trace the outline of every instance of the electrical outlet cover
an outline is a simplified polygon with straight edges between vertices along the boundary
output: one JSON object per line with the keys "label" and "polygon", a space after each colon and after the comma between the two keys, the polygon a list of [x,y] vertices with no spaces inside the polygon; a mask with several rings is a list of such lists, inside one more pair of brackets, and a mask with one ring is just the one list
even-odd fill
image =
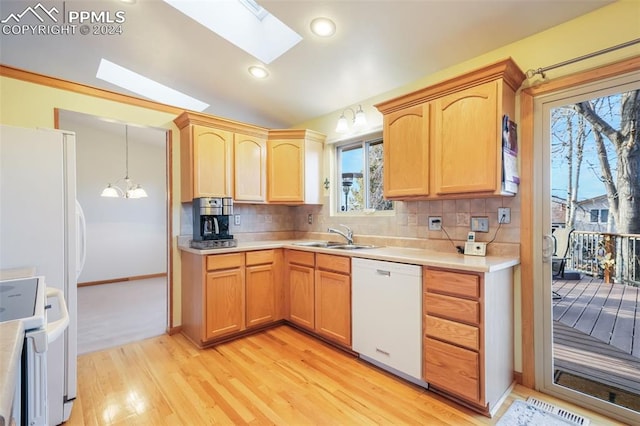
{"label": "electrical outlet cover", "polygon": [[429,230],[432,231],[440,231],[442,228],[442,218],[440,217],[430,217],[428,218]]}
{"label": "electrical outlet cover", "polygon": [[511,223],[510,212],[510,208],[506,207],[504,208],[498,208],[498,223],[507,224]]}

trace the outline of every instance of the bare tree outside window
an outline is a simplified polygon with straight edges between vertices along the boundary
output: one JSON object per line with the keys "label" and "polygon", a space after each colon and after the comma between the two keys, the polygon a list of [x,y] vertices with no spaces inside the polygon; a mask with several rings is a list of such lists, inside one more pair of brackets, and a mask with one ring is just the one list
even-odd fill
{"label": "bare tree outside window", "polygon": [[383,186],[383,142],[381,138],[369,140],[362,140],[348,143],[336,148],[338,169],[336,184],[339,200],[339,212],[360,212],[365,209],[386,210],[393,210],[393,202],[384,199]]}

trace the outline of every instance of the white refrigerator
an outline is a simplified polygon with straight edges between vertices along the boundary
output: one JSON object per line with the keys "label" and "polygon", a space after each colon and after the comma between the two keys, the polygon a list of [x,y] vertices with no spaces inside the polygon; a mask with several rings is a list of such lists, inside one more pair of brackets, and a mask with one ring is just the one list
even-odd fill
{"label": "white refrigerator", "polygon": [[[41,129],[30,129],[0,125],[0,269],[35,268],[36,274],[44,276],[48,287],[56,287],[63,291],[69,313],[69,326],[62,337],[49,344],[47,351],[47,397],[48,425],[56,425],[68,420],[76,394],[77,374],[77,280],[81,267],[84,249],[79,206],[76,201],[76,179],[75,134],[71,132]],[[52,306],[47,313],[47,322],[55,321],[60,315],[58,304],[50,302]]]}

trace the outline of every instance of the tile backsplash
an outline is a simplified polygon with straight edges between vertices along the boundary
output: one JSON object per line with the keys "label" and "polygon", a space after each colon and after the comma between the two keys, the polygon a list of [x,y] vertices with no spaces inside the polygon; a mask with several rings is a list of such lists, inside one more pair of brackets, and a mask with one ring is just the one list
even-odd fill
{"label": "tile backsplash", "polygon": [[[387,245],[397,245],[423,247],[427,245],[453,251],[453,247],[447,238],[447,234],[459,245],[463,243],[469,231],[472,217],[487,217],[489,221],[489,233],[476,233],[476,241],[488,242],[495,237],[492,251],[517,253],[520,239],[520,197],[511,197],[426,201],[407,201],[395,203],[395,212],[390,215],[351,216],[330,214],[329,198],[325,197],[325,205],[284,206],[276,205],[234,204],[234,215],[240,215],[240,225],[236,227],[230,219],[230,231],[239,240],[273,239],[304,238],[327,238],[327,228],[344,224],[353,229],[356,241],[383,243],[388,239]],[[182,203],[181,235],[192,235],[192,203]],[[499,207],[511,207],[511,223],[498,226],[497,211]],[[444,231],[428,231],[428,216],[441,216]],[[312,214],[312,224],[308,223],[308,215]],[[341,238],[333,233],[330,238]]]}

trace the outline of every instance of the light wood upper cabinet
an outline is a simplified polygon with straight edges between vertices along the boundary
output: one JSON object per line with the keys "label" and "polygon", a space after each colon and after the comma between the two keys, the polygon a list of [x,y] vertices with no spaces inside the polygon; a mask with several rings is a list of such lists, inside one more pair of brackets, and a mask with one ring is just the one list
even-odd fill
{"label": "light wood upper cabinet", "polygon": [[266,202],[266,180],[267,176],[266,167],[266,138],[262,138],[243,134],[234,134],[234,168],[235,172],[234,177],[235,186],[234,197],[235,201],[245,201]]}
{"label": "light wood upper cabinet", "polygon": [[[249,197],[248,201],[262,201],[258,197],[264,198],[264,190],[259,187],[265,182],[256,183],[256,179],[265,179],[258,173],[265,173],[264,151],[261,152],[262,159],[254,159],[255,147],[244,143],[257,143],[266,140],[267,129],[203,114],[189,112],[185,112],[174,120],[180,131],[181,202],[189,202],[198,197],[236,197],[235,190],[240,187],[242,197]],[[240,140],[240,157],[234,155],[234,145],[239,145],[235,142]],[[234,185],[234,175],[245,178],[238,185]],[[254,167],[262,161],[262,168]],[[250,149],[254,154],[249,154]]]}
{"label": "light wood upper cabinet", "polygon": [[192,128],[193,142],[193,165],[194,197],[228,197],[232,195],[232,153],[233,133],[228,131],[210,128],[194,124]]}
{"label": "light wood upper cabinet", "polygon": [[385,197],[400,199],[422,198],[427,199],[513,195],[502,190],[502,116],[506,115],[515,120],[515,93],[526,76],[510,58],[465,74],[376,105],[384,117],[385,183]]}
{"label": "light wood upper cabinet", "polygon": [[430,104],[426,103],[397,111],[384,116],[384,133],[385,137],[384,150],[384,194],[387,199],[409,197],[429,194],[429,130]]}
{"label": "light wood upper cabinet", "polygon": [[495,192],[500,189],[501,155],[501,139],[500,134],[502,111],[498,111],[498,83],[493,81],[434,100],[434,126],[435,140],[439,141],[434,146],[434,188],[436,194],[453,194],[475,192]]}
{"label": "light wood upper cabinet", "polygon": [[296,204],[321,204],[321,177],[324,142],[325,136],[309,130],[270,130],[267,145],[267,198],[269,203]]}

